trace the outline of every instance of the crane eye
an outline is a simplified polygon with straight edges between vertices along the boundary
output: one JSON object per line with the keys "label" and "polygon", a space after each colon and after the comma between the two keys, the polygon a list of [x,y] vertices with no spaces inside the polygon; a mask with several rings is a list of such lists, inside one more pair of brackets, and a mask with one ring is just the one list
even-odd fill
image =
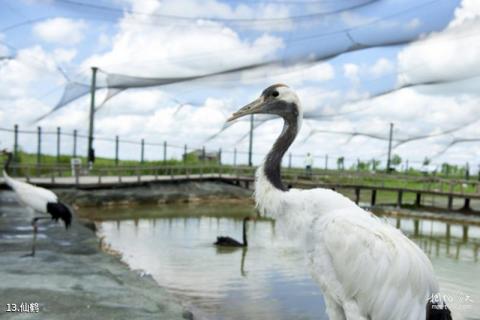
{"label": "crane eye", "polygon": [[273,97],[278,97],[279,96],[279,92],[277,91],[273,91],[272,94]]}

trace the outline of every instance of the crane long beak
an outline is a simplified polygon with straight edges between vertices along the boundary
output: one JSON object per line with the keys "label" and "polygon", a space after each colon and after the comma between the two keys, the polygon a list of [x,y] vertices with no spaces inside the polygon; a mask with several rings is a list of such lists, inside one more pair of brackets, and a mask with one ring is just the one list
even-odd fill
{"label": "crane long beak", "polygon": [[260,97],[238,110],[237,112],[233,113],[231,117],[227,119],[227,122],[230,122],[234,120],[249,114],[253,114],[258,113],[262,110],[262,108],[264,101],[263,97]]}

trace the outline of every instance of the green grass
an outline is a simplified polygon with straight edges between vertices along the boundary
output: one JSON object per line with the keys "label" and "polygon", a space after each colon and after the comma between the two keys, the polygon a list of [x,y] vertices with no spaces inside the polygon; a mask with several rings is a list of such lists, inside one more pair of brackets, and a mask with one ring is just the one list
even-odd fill
{"label": "green grass", "polygon": [[[70,166],[70,162],[71,156],[61,155],[57,158],[56,156],[48,155],[42,155],[40,161],[41,165],[63,165]],[[23,165],[37,165],[37,155],[23,152],[19,152],[17,158],[17,162]],[[144,161],[143,165],[149,165],[153,166],[158,165],[182,165],[185,163],[183,161],[179,161],[174,159],[170,159],[165,162],[163,160],[151,161]],[[95,165],[102,166],[115,166],[116,164],[115,159],[98,157],[95,160]],[[119,160],[118,163],[119,166],[137,166],[141,164],[141,161],[131,160]],[[197,163],[200,162],[196,160],[193,155],[188,155],[186,161],[186,162],[190,164]],[[79,156],[83,165],[87,163],[87,157]]]}
{"label": "green grass", "polygon": [[[119,160],[117,164],[115,159],[98,157],[95,160],[94,166],[92,174],[115,175],[120,172],[124,175],[136,175],[139,171],[133,168],[141,168],[141,174],[155,174],[151,169],[154,168],[160,169],[157,174],[168,174],[167,168],[190,166],[213,166],[218,165],[217,161],[210,160],[202,161],[198,160],[193,154],[188,154],[186,160],[169,159],[165,161],[161,160],[151,161],[145,160],[143,163],[135,160]],[[20,151],[17,155],[16,161],[18,168],[12,165],[13,174],[19,176],[37,176],[50,175],[71,176],[71,166],[70,161],[72,157],[65,155],[60,155],[60,157],[49,155],[42,155],[40,159],[40,166],[37,166],[37,155],[27,153]],[[87,163],[86,157],[80,156],[82,166],[85,167]]]}

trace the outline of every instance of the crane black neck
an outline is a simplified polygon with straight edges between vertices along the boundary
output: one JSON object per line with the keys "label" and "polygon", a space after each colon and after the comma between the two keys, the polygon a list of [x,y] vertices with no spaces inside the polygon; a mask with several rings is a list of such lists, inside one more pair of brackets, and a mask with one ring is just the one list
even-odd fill
{"label": "crane black neck", "polygon": [[275,142],[272,148],[267,155],[264,164],[264,173],[269,182],[276,188],[282,191],[286,191],[288,190],[283,184],[281,178],[281,163],[284,155],[294,140],[299,130],[298,117],[298,111],[296,112],[282,115],[284,122],[283,130]]}

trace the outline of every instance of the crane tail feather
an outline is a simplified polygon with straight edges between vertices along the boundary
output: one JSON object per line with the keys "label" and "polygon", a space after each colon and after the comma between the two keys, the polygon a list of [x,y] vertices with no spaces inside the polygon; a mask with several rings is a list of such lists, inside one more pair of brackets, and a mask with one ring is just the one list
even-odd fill
{"label": "crane tail feather", "polygon": [[56,202],[50,202],[48,203],[47,204],[47,209],[48,213],[52,216],[52,220],[58,221],[59,219],[63,221],[66,229],[70,227],[72,220],[73,215],[72,214],[71,209],[64,204],[60,202],[54,203]]}

